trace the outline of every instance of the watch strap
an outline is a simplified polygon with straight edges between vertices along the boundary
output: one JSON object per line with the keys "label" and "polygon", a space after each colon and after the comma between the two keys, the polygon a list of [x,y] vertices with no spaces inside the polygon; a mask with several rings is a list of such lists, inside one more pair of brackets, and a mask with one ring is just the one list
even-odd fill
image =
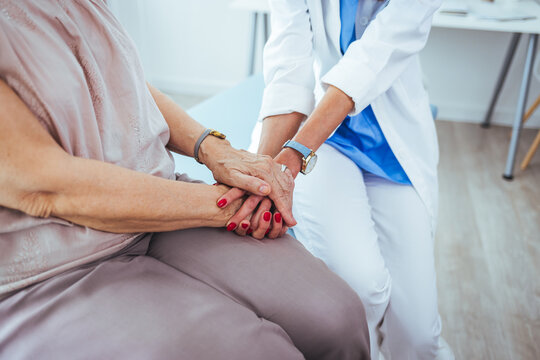
{"label": "watch strap", "polygon": [[293,149],[299,152],[303,155],[304,159],[307,159],[312,152],[312,150],[298,142],[291,140],[287,140],[283,146],[283,148],[288,147]]}
{"label": "watch strap", "polygon": [[196,142],[194,148],[194,157],[197,162],[201,164],[203,164],[199,159],[199,151],[201,143],[202,143],[207,136],[211,135],[221,139],[225,139],[226,137],[225,135],[213,129],[206,129],[201,135]]}

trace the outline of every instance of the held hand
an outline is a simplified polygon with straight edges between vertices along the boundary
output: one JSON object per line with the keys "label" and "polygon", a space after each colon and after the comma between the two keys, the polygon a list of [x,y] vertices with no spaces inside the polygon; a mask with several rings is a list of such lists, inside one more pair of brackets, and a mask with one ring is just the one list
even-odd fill
{"label": "held hand", "polygon": [[[219,207],[225,207],[233,201],[245,195],[244,190],[258,196],[263,196],[267,195],[272,201],[277,209],[281,214],[283,219],[288,226],[293,226],[297,224],[292,214],[292,198],[294,186],[294,180],[290,171],[282,172],[280,165],[269,157],[250,153],[246,151],[233,149],[229,146],[229,150],[225,149],[217,156],[211,160],[203,160],[213,173],[215,179],[220,182],[239,188],[235,190],[230,191],[218,200]],[[254,210],[254,206],[250,211],[245,210],[246,216]],[[247,206],[252,206],[255,200],[251,200]]]}
{"label": "held hand", "polygon": [[[273,207],[271,201],[267,198],[263,198],[259,196],[251,195],[245,201],[239,210],[227,223],[227,230],[234,231],[241,236],[250,235],[258,239],[266,237],[273,239],[283,236],[288,228],[283,222],[282,215],[277,211],[272,214],[270,210]],[[231,189],[230,192],[239,196],[243,191],[236,189]]]}
{"label": "held hand", "polygon": [[265,196],[271,193],[271,186],[261,171],[255,171],[256,168],[263,169],[268,166],[268,160],[261,156],[242,150],[238,150],[231,147],[229,143],[223,140],[212,138],[207,138],[201,145],[199,153],[199,157],[202,161],[212,172],[215,179],[220,183],[239,188],[254,194]]}
{"label": "held hand", "polygon": [[[270,199],[254,195],[250,195],[244,202],[238,211],[228,221],[226,227],[228,231],[234,231],[241,236],[250,235],[261,240],[265,235],[272,239],[283,236],[289,228],[284,224],[281,212],[275,211],[273,215],[270,210],[272,206]],[[224,196],[232,201],[236,201],[244,196],[245,192],[236,188],[232,188]],[[223,205],[223,202],[217,205]]]}
{"label": "held hand", "polygon": [[[232,230],[236,229],[236,233],[240,235],[248,235],[258,228],[258,220],[253,225],[250,222],[253,213],[263,198],[262,196],[250,195],[242,205],[240,209],[228,222],[228,229]],[[301,157],[297,152],[291,149],[283,149],[276,158],[276,162],[286,165],[288,169],[286,172],[291,174],[291,176],[296,177],[300,170],[301,166]],[[232,202],[242,198],[247,192],[237,188],[232,188],[218,200],[218,206],[223,207]],[[282,229],[279,233],[280,237],[288,230],[288,226],[282,223],[282,215],[277,211],[273,218],[278,214],[277,220],[281,220],[277,223]],[[270,231],[269,236],[276,236],[277,231]],[[270,209],[269,205],[266,210]],[[259,219],[259,217],[254,218]]]}

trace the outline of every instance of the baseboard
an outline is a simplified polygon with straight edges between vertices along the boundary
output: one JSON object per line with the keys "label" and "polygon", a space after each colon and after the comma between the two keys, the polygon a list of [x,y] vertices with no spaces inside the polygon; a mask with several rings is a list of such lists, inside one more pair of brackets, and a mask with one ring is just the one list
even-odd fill
{"label": "baseboard", "polygon": [[[435,102],[439,110],[438,118],[440,119],[452,121],[474,123],[480,123],[484,121],[487,108],[478,106],[466,106],[458,104],[447,104]],[[492,117],[492,124],[508,126],[512,126],[515,116],[515,108],[496,108]],[[540,128],[540,108],[527,122],[525,125],[526,128]]]}

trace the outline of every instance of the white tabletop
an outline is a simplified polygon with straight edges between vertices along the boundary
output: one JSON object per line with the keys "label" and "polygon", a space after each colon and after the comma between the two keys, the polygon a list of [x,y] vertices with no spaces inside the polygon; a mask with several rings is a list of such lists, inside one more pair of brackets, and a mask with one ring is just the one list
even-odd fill
{"label": "white tabletop", "polygon": [[270,8],[268,2],[268,0],[232,0],[231,2],[231,6],[240,9],[257,12],[270,12]]}
{"label": "white tabletop", "polygon": [[[520,20],[504,21],[480,19],[474,15],[460,16],[444,14],[437,12],[434,17],[433,24],[434,27],[447,28],[505,32],[512,32],[540,34],[540,5],[533,0],[517,1],[510,6],[528,15],[536,16],[536,19],[530,20]],[[268,0],[232,0],[231,5],[235,8],[258,12],[270,12]],[[500,11],[504,11],[503,7]]]}
{"label": "white tabletop", "polygon": [[521,13],[536,17],[535,19],[525,20],[513,20],[505,21],[481,19],[474,15],[474,13],[464,16],[460,16],[444,14],[439,11],[434,15],[433,24],[434,27],[475,30],[524,33],[540,34],[540,5],[533,0],[524,0],[515,2],[510,5],[492,5],[500,7],[502,12],[508,10],[513,11],[517,11]]}

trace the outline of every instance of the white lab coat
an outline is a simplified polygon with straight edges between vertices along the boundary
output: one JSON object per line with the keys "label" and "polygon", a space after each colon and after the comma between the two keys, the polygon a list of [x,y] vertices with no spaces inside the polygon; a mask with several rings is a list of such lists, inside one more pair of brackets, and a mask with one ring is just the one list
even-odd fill
{"label": "white lab coat", "polygon": [[[340,11],[339,0],[270,0],[272,33],[264,49],[264,74],[266,86],[259,119],[274,115],[295,112],[309,115],[324,93],[325,86],[332,85],[342,90],[354,100],[355,107],[350,115],[355,115],[371,104],[381,128],[391,148],[420,196],[432,219],[432,228],[435,228],[437,208],[437,177],[438,147],[436,134],[427,94],[423,86],[418,54],[427,41],[434,12],[440,6],[441,0],[389,0],[382,6],[375,0],[361,0],[356,22],[357,35],[361,30],[361,37],[352,43],[343,56],[340,50]],[[380,6],[374,18],[372,10]]]}

